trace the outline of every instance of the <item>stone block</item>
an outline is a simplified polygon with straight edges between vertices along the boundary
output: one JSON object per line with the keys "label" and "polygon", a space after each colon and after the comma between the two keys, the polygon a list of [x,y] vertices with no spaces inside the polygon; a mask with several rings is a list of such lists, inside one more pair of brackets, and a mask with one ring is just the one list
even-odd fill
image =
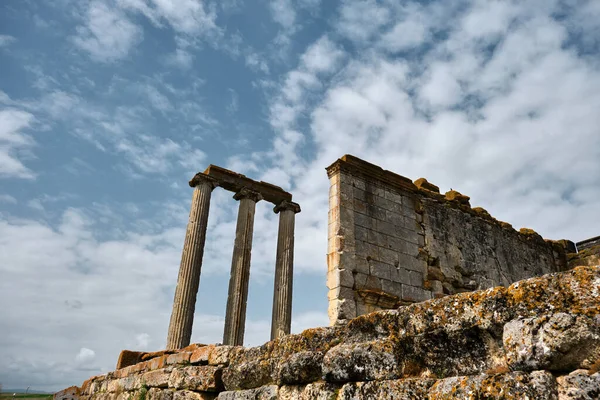
{"label": "stone block", "polygon": [[222,390],[223,385],[221,380],[222,368],[211,366],[188,366],[190,367],[179,368],[175,368],[171,374],[168,382],[168,386],[177,390],[183,389],[197,391],[217,391]]}
{"label": "stone block", "polygon": [[117,363],[116,369],[121,369],[129,366],[134,365],[142,361],[142,356],[146,353],[141,352],[126,350],[122,350],[119,356]]}
{"label": "stone block", "polygon": [[217,398],[217,393],[201,392],[197,392],[186,390],[181,390],[179,391],[175,391],[173,395],[172,400],[213,400]]}
{"label": "stone block", "polygon": [[408,284],[408,285],[422,288],[424,283],[423,275],[419,272],[409,270],[405,270],[406,272],[406,281],[402,283],[404,283]]}
{"label": "stone block", "polygon": [[422,189],[428,190],[436,193],[440,193],[439,188],[439,187],[427,181],[428,180],[424,178],[420,178],[416,180],[415,179],[414,183],[417,188]]}
{"label": "stone block", "polygon": [[363,227],[359,226],[355,226],[355,239],[358,241],[368,241],[369,233],[369,232],[373,232]]}
{"label": "stone block", "polygon": [[375,245],[371,244],[367,242],[357,241],[356,244],[356,255],[361,257],[375,259],[379,259],[379,252],[378,254],[379,247]]}
{"label": "stone block", "polygon": [[356,311],[356,304],[354,299],[341,299],[336,300],[330,300],[328,308],[328,314],[330,321],[342,320],[349,319],[353,318],[357,316]]}
{"label": "stone block", "polygon": [[397,252],[406,254],[414,257],[418,256],[419,252],[419,246],[415,243],[413,243],[403,239],[395,237],[390,237],[387,242],[387,246],[388,248]]}
{"label": "stone block", "polygon": [[[476,375],[502,367],[507,370],[503,362],[503,352],[501,343],[496,336],[489,331],[478,327],[472,327],[451,331],[441,329],[414,336],[400,336],[398,353],[402,355],[401,360],[403,377],[435,376],[442,378],[466,375]],[[402,320],[400,322],[400,330],[403,330]]]}
{"label": "stone block", "polygon": [[396,357],[396,350],[393,343],[388,341],[374,341],[374,342],[351,344],[341,344],[334,347],[327,352],[323,360],[323,379],[328,382],[341,383],[355,381],[376,380],[393,379],[398,377],[398,365]]}
{"label": "stone block", "polygon": [[407,285],[402,285],[402,300],[406,301],[415,302],[420,302],[428,300],[432,297],[430,292],[420,287],[416,287]]}
{"label": "stone block", "polygon": [[403,226],[406,224],[404,215],[400,213],[392,211],[386,211],[386,217],[384,221],[398,226]]}
{"label": "stone block", "polygon": [[387,189],[385,192],[384,197],[389,200],[393,202],[398,204],[402,204],[402,194],[399,193],[392,189]]}
{"label": "stone block", "polygon": [[209,357],[210,353],[216,347],[213,345],[207,345],[194,350],[190,356],[190,360],[189,360],[191,364],[208,364]]}
{"label": "stone block", "polygon": [[560,400],[578,400],[583,399],[588,400],[600,398],[600,374],[598,372],[591,374],[586,370],[576,370],[565,376],[557,377],[558,387],[558,395]]}
{"label": "stone block", "polygon": [[231,353],[235,346],[223,345],[219,346],[215,346],[210,352],[208,361],[209,365],[228,365],[230,361],[230,357]]}
{"label": "stone block", "polygon": [[367,203],[356,198],[354,198],[353,201],[353,210],[356,212],[366,215],[368,215],[367,210],[368,205]]}
{"label": "stone block", "polygon": [[370,229],[377,229],[376,227],[378,223],[379,222],[375,219],[367,215],[359,213],[355,213],[354,216],[354,221],[355,225],[365,228]]}
{"label": "stone block", "polygon": [[585,316],[577,316],[564,313],[557,313],[531,318],[517,319],[509,322],[504,326],[503,339],[507,362],[511,370],[530,371],[534,370],[565,371],[591,367],[594,362],[600,362],[600,325],[592,318]]}
{"label": "stone block", "polygon": [[156,370],[144,373],[142,377],[143,382],[149,387],[166,388],[168,387],[169,379],[171,374],[171,370],[164,369]]}
{"label": "stone block", "polygon": [[150,388],[147,392],[147,397],[146,395],[147,400],[173,400],[173,396],[175,392],[171,390],[164,390],[157,388]]}
{"label": "stone block", "polygon": [[337,287],[328,291],[328,300],[341,299],[354,299],[354,292],[352,288],[344,287]]}
{"label": "stone block", "polygon": [[380,262],[374,261],[370,261],[370,275],[383,279],[390,280],[391,278],[391,270],[393,267],[391,265]]}
{"label": "stone block", "polygon": [[339,385],[323,382],[317,382],[305,385],[291,386],[283,386],[279,388],[278,399],[281,400],[329,400],[336,399],[339,389]]}
{"label": "stone block", "polygon": [[291,385],[304,384],[316,381],[321,378],[321,362],[322,364],[324,354],[322,352],[302,351],[294,354],[279,363],[277,373],[277,383],[280,384]]}
{"label": "stone block", "polygon": [[399,299],[402,298],[402,284],[400,283],[387,280],[382,280],[381,282],[382,286],[382,290],[386,293],[390,294],[394,296],[397,296]]}
{"label": "stone block", "polygon": [[140,375],[135,375],[137,376],[130,376],[118,379],[118,384],[123,390],[128,391],[132,391],[138,389],[142,387],[142,381]]}
{"label": "stone block", "polygon": [[190,361],[190,357],[192,353],[187,351],[182,351],[168,356],[166,361],[167,365],[182,364],[187,363]]}
{"label": "stone block", "polygon": [[354,285],[354,280],[352,271],[345,269],[334,269],[329,271],[327,275],[327,280],[326,285],[329,289],[333,289],[341,286],[342,287],[352,288]]}
{"label": "stone block", "polygon": [[68,388],[67,388],[55,393],[53,397],[54,400],[78,400],[81,394],[80,392],[80,388],[76,386],[72,386]]}
{"label": "stone block", "polygon": [[427,265],[425,261],[412,256],[407,255],[402,253],[398,253],[398,266],[405,269],[418,272],[425,274],[427,270]]}
{"label": "stone block", "polygon": [[356,273],[354,276],[355,288],[360,289],[365,288],[368,277],[368,274],[360,273]]}
{"label": "stone block", "polygon": [[364,190],[365,190],[366,186],[364,180],[361,179],[356,177],[351,177],[349,178],[352,186],[359,189]]}
{"label": "stone block", "polygon": [[362,202],[367,203],[368,201],[367,191],[354,187],[353,190],[353,195],[354,199]]}
{"label": "stone block", "polygon": [[[398,251],[397,253],[396,251],[389,249],[383,248],[379,248],[379,256],[378,260],[382,262],[392,266],[396,266],[399,265]],[[385,279],[390,279],[389,277]]]}
{"label": "stone block", "polygon": [[277,400],[279,390],[278,386],[274,385],[269,385],[254,389],[244,390],[228,391],[219,393],[218,400]]}
{"label": "stone block", "polygon": [[395,225],[391,223],[383,221],[376,221],[375,225],[374,229],[378,232],[389,236],[395,237],[399,237],[399,235],[397,229]]}
{"label": "stone block", "polygon": [[258,359],[247,361],[243,361],[239,360],[224,369],[222,378],[224,386],[226,390],[237,390],[250,389],[274,383],[276,379],[278,360],[269,358],[265,359]]}
{"label": "stone block", "polygon": [[367,382],[358,382],[348,383],[343,386],[339,392],[337,400],[374,399],[391,399],[406,400],[429,399],[428,394],[428,389],[435,383],[434,379],[421,378],[417,379],[412,379],[403,379]]}
{"label": "stone block", "polygon": [[363,274],[369,274],[369,264],[367,260],[363,257],[357,256],[354,261],[354,271]]}

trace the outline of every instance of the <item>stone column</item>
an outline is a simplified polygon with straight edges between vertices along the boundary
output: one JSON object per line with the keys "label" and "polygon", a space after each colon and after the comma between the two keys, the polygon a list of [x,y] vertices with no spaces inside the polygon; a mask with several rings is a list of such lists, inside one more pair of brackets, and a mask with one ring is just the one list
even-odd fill
{"label": "stone column", "polygon": [[279,214],[279,224],[275,273],[273,306],[271,332],[271,340],[290,334],[291,328],[292,304],[293,274],[294,238],[295,214],[301,211],[297,203],[284,201],[274,208],[274,212]]}
{"label": "stone column", "polygon": [[211,192],[217,185],[215,180],[199,172],[189,183],[194,189],[190,213],[186,233],[175,294],[166,347],[169,351],[182,348],[190,344],[197,292],[198,292],[201,268],[204,249],[209,211]]}
{"label": "stone column", "polygon": [[236,234],[233,252],[227,304],[223,342],[226,345],[242,345],[244,336],[249,279],[254,217],[256,203],[262,199],[260,193],[254,192],[247,189],[243,189],[234,195],[234,199],[240,201],[237,221]]}

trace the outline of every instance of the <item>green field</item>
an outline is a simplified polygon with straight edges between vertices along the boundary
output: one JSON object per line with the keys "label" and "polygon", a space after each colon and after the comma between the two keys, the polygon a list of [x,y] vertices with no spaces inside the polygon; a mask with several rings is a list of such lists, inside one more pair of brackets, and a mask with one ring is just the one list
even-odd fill
{"label": "green field", "polygon": [[43,394],[27,393],[29,394],[23,393],[18,393],[14,396],[13,397],[13,393],[0,393],[0,399],[3,400],[8,400],[13,398],[16,399],[33,399],[37,400],[48,399],[52,399],[52,394]]}

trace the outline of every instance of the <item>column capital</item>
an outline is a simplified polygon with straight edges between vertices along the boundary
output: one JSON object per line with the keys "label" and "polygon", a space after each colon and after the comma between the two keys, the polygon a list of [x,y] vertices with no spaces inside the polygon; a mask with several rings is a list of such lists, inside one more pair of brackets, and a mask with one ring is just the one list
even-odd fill
{"label": "column capital", "polygon": [[191,187],[195,187],[201,184],[210,184],[211,186],[211,190],[218,186],[219,186],[219,184],[217,180],[203,173],[197,173],[189,182],[189,186]]}
{"label": "column capital", "polygon": [[281,211],[291,210],[295,213],[300,213],[301,209],[298,203],[293,202],[284,200],[272,209],[275,213],[279,213]]}
{"label": "column capital", "polygon": [[236,200],[240,200],[246,198],[253,200],[255,202],[257,202],[263,199],[263,197],[261,193],[251,190],[247,188],[242,188],[242,189],[234,194],[233,198]]}

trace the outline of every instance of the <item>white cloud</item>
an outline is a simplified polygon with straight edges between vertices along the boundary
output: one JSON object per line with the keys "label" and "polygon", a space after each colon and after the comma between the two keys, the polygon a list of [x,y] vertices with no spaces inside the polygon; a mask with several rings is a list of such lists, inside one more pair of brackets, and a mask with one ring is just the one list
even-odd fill
{"label": "white cloud", "polygon": [[345,54],[343,50],[327,36],[323,36],[314,43],[310,45],[301,57],[302,64],[307,70],[315,73],[330,72],[336,68]]}
{"label": "white cloud", "polygon": [[17,40],[15,37],[8,35],[0,35],[0,48],[5,47],[7,47],[13,43]]}
{"label": "white cloud", "polygon": [[4,203],[15,204],[17,203],[17,201],[13,196],[5,194],[0,194],[0,202]]}
{"label": "white cloud", "polygon": [[357,1],[343,0],[340,9],[340,17],[336,22],[337,29],[340,34],[350,39],[358,44],[368,41],[384,26],[390,21],[391,17],[389,9],[381,4],[374,0],[359,0]]}
{"label": "white cloud", "polygon": [[137,348],[141,350],[145,350],[149,348],[150,339],[150,335],[147,333],[143,333],[136,335],[135,339],[136,341],[136,348]]}
{"label": "white cloud", "polygon": [[271,14],[274,21],[276,22],[286,29],[293,29],[296,22],[296,12],[293,4],[291,0],[271,0],[270,3]]}
{"label": "white cloud", "polygon": [[166,22],[171,28],[177,32],[189,35],[201,35],[219,31],[215,23],[216,15],[215,10],[209,7],[201,0],[117,0],[118,4],[122,7],[126,9],[138,11],[149,19],[155,25],[160,26]]}
{"label": "white cloud", "polygon": [[180,48],[178,48],[166,58],[168,64],[177,66],[183,69],[188,69],[192,66],[194,58],[192,54],[188,51]]}
{"label": "white cloud", "polygon": [[31,127],[35,120],[33,115],[24,111],[12,108],[0,109],[0,178],[18,178],[31,179],[35,177],[35,173],[25,166],[19,159],[19,152],[23,150],[27,150],[35,144],[34,140],[23,131]]}
{"label": "white cloud", "polygon": [[75,360],[80,363],[87,363],[93,360],[94,359],[96,354],[93,350],[86,348],[81,348],[78,354],[76,355]]}
{"label": "white cloud", "polygon": [[81,49],[88,52],[93,59],[100,62],[113,62],[127,57],[134,46],[142,40],[143,32],[141,28],[134,23],[121,11],[117,8],[110,6],[104,2],[96,0],[89,3],[84,18],[84,25],[77,27],[77,34],[72,38],[75,45]]}

